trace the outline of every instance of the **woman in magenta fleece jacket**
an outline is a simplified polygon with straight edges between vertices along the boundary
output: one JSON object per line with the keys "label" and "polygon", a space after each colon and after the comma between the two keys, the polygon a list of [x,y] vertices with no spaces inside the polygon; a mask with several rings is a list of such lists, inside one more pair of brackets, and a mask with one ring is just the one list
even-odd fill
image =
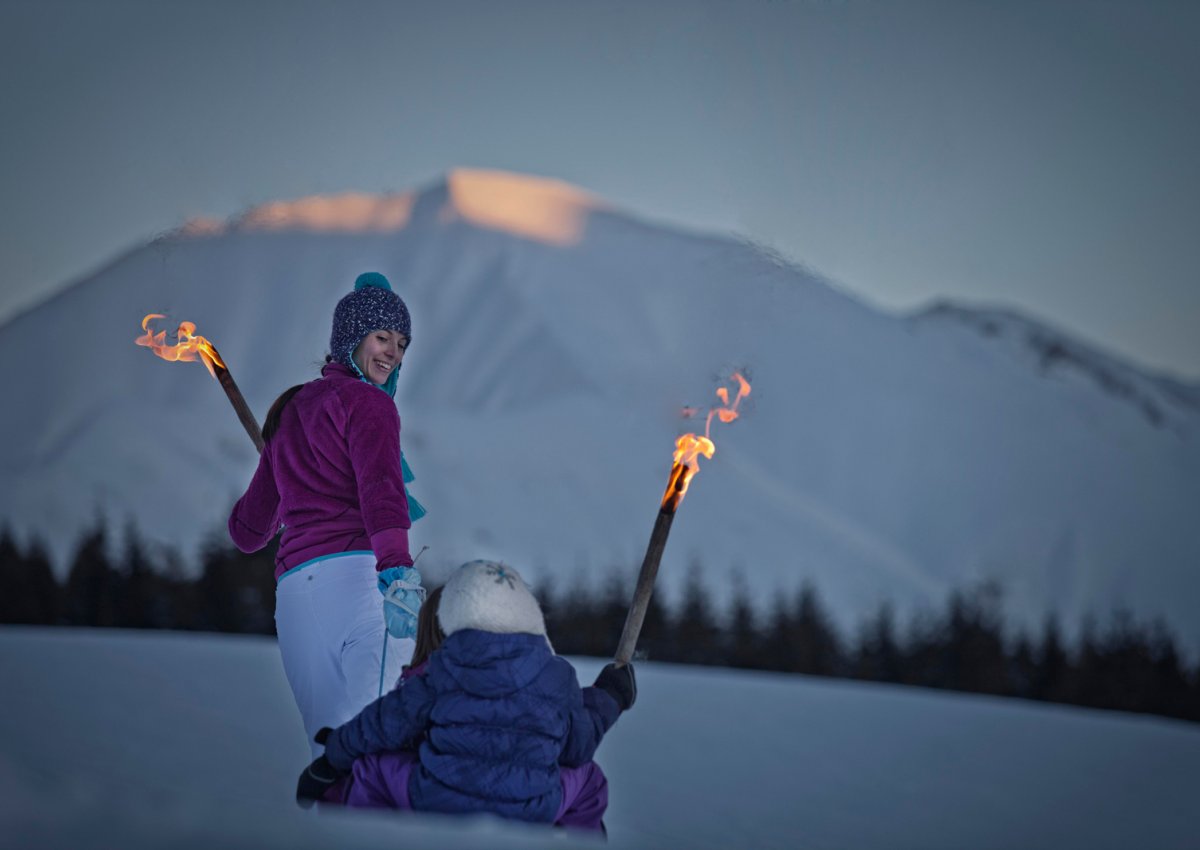
{"label": "woman in magenta fleece jacket", "polygon": [[397,375],[412,333],[408,309],[381,274],[367,272],[335,308],[329,354],[320,379],[286,390],[272,406],[263,429],[265,445],[252,481],[230,516],[228,527],[233,542],[245,553],[263,548],[282,530],[275,571],[277,586],[275,622],[283,664],[310,741],[321,726],[339,726],[380,695],[384,683],[392,684],[411,655],[417,614],[424,593],[410,553],[408,534],[412,520],[425,512],[406,492],[405,481],[411,479],[400,448],[400,419],[393,400]]}

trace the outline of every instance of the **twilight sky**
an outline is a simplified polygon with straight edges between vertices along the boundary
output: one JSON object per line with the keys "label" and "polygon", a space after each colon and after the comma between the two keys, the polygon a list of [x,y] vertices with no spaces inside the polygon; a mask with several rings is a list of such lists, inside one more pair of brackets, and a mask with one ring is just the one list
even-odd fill
{"label": "twilight sky", "polygon": [[799,0],[574,2],[567,0],[483,2],[0,0],[0,323],[132,247],[195,216],[227,217],[264,201],[346,191],[380,192],[416,188],[456,166],[506,169],[564,179],[647,219],[744,236],[804,264],[877,306],[909,310],[939,296],[1018,307],[1150,366],[1200,380],[1200,4],[1180,2],[803,2]]}

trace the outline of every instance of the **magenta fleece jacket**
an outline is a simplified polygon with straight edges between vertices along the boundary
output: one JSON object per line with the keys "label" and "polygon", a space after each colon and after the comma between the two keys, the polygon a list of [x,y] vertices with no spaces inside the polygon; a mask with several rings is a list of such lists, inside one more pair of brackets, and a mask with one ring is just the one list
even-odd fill
{"label": "magenta fleece jacket", "polygon": [[276,562],[276,580],[288,570],[319,557],[354,551],[373,550],[379,570],[413,564],[408,545],[409,513],[402,477],[400,454],[400,419],[392,398],[382,390],[357,378],[347,367],[332,362],[322,369],[322,378],[304,385],[284,408],[278,430],[264,448],[250,487],[234,507],[227,526],[234,544],[243,552],[257,551],[267,545],[284,525]]}

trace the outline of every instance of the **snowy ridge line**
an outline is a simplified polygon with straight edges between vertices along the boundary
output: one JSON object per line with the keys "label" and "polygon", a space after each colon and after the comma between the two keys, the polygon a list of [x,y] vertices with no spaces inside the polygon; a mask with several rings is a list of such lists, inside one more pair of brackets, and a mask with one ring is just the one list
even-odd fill
{"label": "snowy ridge line", "polygon": [[947,301],[941,301],[915,314],[917,322],[947,318],[957,320],[988,338],[1003,338],[1015,343],[1019,337],[1040,373],[1047,374],[1059,369],[1072,368],[1086,375],[1108,394],[1136,406],[1151,424],[1160,427],[1167,424],[1167,407],[1174,407],[1187,416],[1200,417],[1200,382],[1189,383],[1169,374],[1147,371],[1116,355],[1104,351],[1044,322],[1032,319],[1016,310],[996,307],[974,307]]}

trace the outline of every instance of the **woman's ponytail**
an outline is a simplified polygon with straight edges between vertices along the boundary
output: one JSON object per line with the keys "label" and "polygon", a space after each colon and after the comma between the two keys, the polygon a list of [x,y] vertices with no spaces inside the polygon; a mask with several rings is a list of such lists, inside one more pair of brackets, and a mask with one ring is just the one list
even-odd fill
{"label": "woman's ponytail", "polygon": [[283,392],[274,402],[268,412],[262,430],[263,441],[268,443],[278,430],[283,410],[290,401],[305,385],[301,384],[292,387]]}

